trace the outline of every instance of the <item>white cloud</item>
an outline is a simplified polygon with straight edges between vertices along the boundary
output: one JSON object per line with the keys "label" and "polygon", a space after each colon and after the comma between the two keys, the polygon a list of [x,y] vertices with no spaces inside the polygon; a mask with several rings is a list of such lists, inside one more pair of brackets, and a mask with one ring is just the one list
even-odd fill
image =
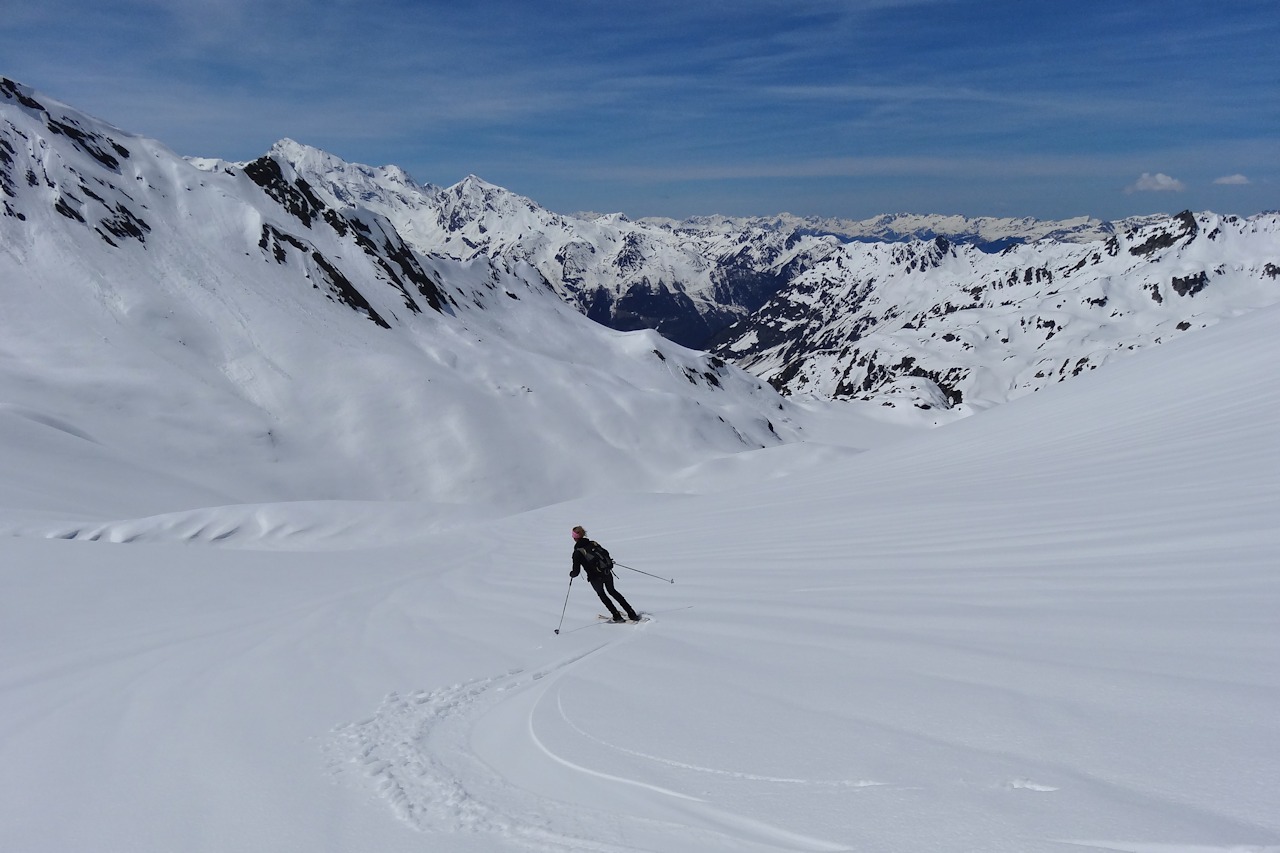
{"label": "white cloud", "polygon": [[1154,192],[1169,191],[1179,192],[1185,190],[1185,184],[1181,181],[1162,173],[1153,174],[1144,172],[1135,183],[1125,188],[1125,193],[1156,191]]}
{"label": "white cloud", "polygon": [[1241,174],[1235,174],[1217,178],[1213,184],[1222,185],[1251,185],[1250,179]]}

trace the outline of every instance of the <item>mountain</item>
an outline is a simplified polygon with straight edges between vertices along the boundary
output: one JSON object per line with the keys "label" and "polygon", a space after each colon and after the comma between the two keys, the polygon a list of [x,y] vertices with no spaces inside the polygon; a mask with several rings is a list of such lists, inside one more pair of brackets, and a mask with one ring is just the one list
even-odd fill
{"label": "mountain", "polygon": [[1244,220],[1210,213],[1146,216],[1108,223],[1088,218],[1060,221],[895,214],[859,221],[794,217],[662,219],[629,220],[620,214],[576,217],[551,213],[530,200],[471,176],[453,187],[414,186],[403,173],[357,167],[297,143],[281,143],[274,155],[293,164],[333,205],[356,196],[393,222],[420,251],[464,261],[490,263],[498,273],[553,292],[595,320],[618,329],[652,328],[686,345],[708,349],[770,380],[782,393],[869,402],[889,417],[913,417],[923,410],[933,423],[988,407],[1105,363],[1109,359],[1275,301],[1280,245],[1274,214]]}
{"label": "mountain", "polygon": [[[327,186],[288,142],[250,164],[192,161],[9,82],[0,85],[0,698],[0,851],[159,853],[531,853],[950,851],[1181,853],[1279,852],[1280,684],[1280,491],[1279,305],[1253,310],[1234,290],[1271,295],[1264,241],[1271,222],[1192,214],[1120,230],[1111,241],[1014,247],[985,307],[940,314],[1007,312],[998,294],[1079,282],[1093,266],[1114,273],[1091,284],[1125,327],[1164,323],[1150,307],[1208,305],[1214,325],[934,430],[860,419],[862,405],[782,398],[761,380],[646,331],[614,332],[583,317],[524,259],[424,252],[399,211],[421,203],[424,228],[439,220],[433,194],[397,170],[349,166]],[[996,260],[935,239],[857,248],[829,235],[806,275],[813,293],[875,256],[910,308],[960,299],[939,277]],[[649,622],[606,626],[590,586],[568,578],[571,525],[582,524],[618,559],[619,587]],[[1103,335],[1064,290],[1043,296],[1088,340]],[[501,209],[513,199],[471,180],[458,200]],[[515,204],[503,216],[543,216]]]}
{"label": "mountain", "polygon": [[[181,317],[182,347],[198,328],[227,351],[204,353],[217,372],[213,385],[244,397],[258,417],[264,400],[277,400],[281,364],[317,356],[280,355],[276,338],[243,330],[245,321],[294,323],[315,313],[315,296],[343,309],[387,333],[374,338],[454,365],[474,362],[421,343],[449,330],[501,327],[499,348],[546,350],[538,325],[565,329],[554,357],[567,364],[611,365],[621,342],[588,323],[580,333],[576,313],[620,331],[657,330],[639,349],[656,354],[635,382],[669,387],[668,359],[716,390],[717,419],[732,442],[753,446],[778,440],[772,430],[792,415],[750,378],[727,368],[730,361],[766,379],[782,394],[864,402],[882,417],[940,422],[1009,400],[1122,355],[1275,301],[1280,242],[1275,213],[1245,219],[1208,213],[1142,217],[1115,222],[888,215],[858,222],[790,216],[633,221],[620,214],[564,216],[473,175],[449,188],[417,183],[401,168],[360,166],[286,138],[250,164],[179,158],[156,143],[134,137],[6,81],[3,91],[8,131],[0,141],[7,255],[17,277],[64,282],[91,303],[139,322],[155,336],[158,316]],[[464,475],[430,476],[442,459],[425,448],[386,450],[378,483],[431,482],[435,498],[446,501]],[[500,315],[519,315],[529,329],[514,335]],[[410,476],[390,470],[404,457],[414,459]],[[312,434],[324,419],[306,415],[297,419]],[[667,340],[714,352],[710,358],[668,344]],[[347,458],[370,439],[366,423]],[[273,402],[258,433],[272,433]],[[134,307],[164,295],[149,314]],[[353,325],[361,342],[372,330]],[[739,411],[739,391],[753,399]]]}
{"label": "mountain", "polygon": [[842,244],[828,257],[794,278],[766,306],[728,329],[716,351],[764,377],[787,393],[869,401],[887,409],[914,408],[936,411],[944,419],[999,404],[1106,363],[1119,356],[1215,324],[1225,318],[1280,301],[1280,215],[1268,214],[1247,218],[1185,212],[1177,216],[1138,220],[1102,241],[1077,243],[1043,240],[992,254],[942,238],[891,244]]}
{"label": "mountain", "polygon": [[414,184],[400,169],[355,166],[316,149],[284,139],[271,155],[289,163],[332,205],[358,202],[388,218],[419,251],[466,261],[487,258],[504,273],[526,277],[531,283],[551,289],[591,318],[622,331],[649,327],[684,345],[699,348],[711,345],[731,323],[749,316],[791,281],[848,242],[897,242],[938,236],[987,251],[1036,240],[1080,242],[1110,236],[1117,226],[1087,218],[1061,222],[949,216],[890,215],[859,221],[780,216],[747,218],[699,217],[681,221],[657,218],[631,220],[621,214],[563,215],[546,210],[533,201],[471,175],[450,188]]}
{"label": "mountain", "polygon": [[[774,445],[794,436],[786,404],[768,385],[713,356],[692,352],[648,330],[622,335],[582,317],[522,268],[420,252],[378,208],[396,193],[397,211],[406,211],[425,193],[398,170],[345,169],[342,181],[313,188],[280,146],[251,164],[187,161],[155,142],[110,126],[9,80],[0,81],[0,279],[5,287],[0,319],[0,425],[30,449],[132,472],[142,490],[122,489],[108,504],[117,518],[185,506],[335,498],[403,499],[461,506],[477,499],[519,508],[579,495],[618,481],[642,489],[711,455]],[[0,494],[44,495],[37,503],[52,512],[102,511],[57,464],[32,483],[32,469],[15,472]],[[562,464],[515,470],[494,445],[530,459],[561,458]]]}
{"label": "mountain", "polygon": [[353,199],[386,217],[421,252],[466,263],[489,262],[498,275],[521,278],[531,287],[552,291],[592,319],[619,330],[655,329],[673,341],[697,347],[776,291],[776,286],[754,297],[729,284],[702,246],[687,239],[673,239],[668,231],[618,215],[600,215],[585,219],[553,213],[532,201],[472,175],[450,188],[410,184],[398,174],[387,180],[383,171],[352,165],[317,150],[285,140],[273,149],[271,156],[290,163],[328,204],[348,204]]}
{"label": "mountain", "polygon": [[835,236],[843,242],[904,242],[914,240],[928,240],[942,235],[951,242],[975,246],[987,252],[998,251],[1013,245],[1047,239],[1058,241],[1083,242],[1106,238],[1116,231],[1116,225],[1089,217],[1057,221],[1048,221],[1031,218],[968,217],[955,215],[887,214],[862,220],[816,217],[801,217],[784,213],[770,217],[696,217],[684,220],[656,219],[645,220],[676,231],[691,232],[733,232],[756,228],[802,235]]}

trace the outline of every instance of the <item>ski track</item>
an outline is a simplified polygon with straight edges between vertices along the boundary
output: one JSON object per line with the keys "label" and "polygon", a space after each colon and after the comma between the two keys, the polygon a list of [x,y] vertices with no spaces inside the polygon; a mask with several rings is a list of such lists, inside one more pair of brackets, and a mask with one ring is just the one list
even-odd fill
{"label": "ski track", "polygon": [[728,777],[739,780],[779,784],[858,788],[883,786],[889,783],[866,780],[818,780],[778,777],[706,767],[660,757],[616,745],[598,738],[584,730],[569,717],[563,706],[561,695],[557,693],[557,708],[563,721],[579,735],[597,744],[622,753],[682,770]]}
{"label": "ski track", "polygon": [[430,833],[470,833],[502,836],[533,849],[622,853],[629,849],[568,836],[550,829],[546,815],[556,811],[549,802],[518,810],[496,804],[518,802],[526,799],[487,772],[482,762],[467,749],[468,734],[475,720],[510,692],[523,690],[602,650],[602,645],[532,673],[517,668],[503,675],[410,694],[390,693],[372,717],[333,729],[334,772],[339,775],[353,765],[373,784],[378,795],[387,801],[396,815],[419,831]]}
{"label": "ski track", "polygon": [[[354,769],[399,818],[423,833],[462,833],[496,836],[533,850],[620,853],[663,849],[567,834],[565,826],[600,835],[598,822],[581,819],[586,809],[521,790],[488,765],[470,746],[471,731],[487,713],[532,689],[539,690],[525,713],[527,738],[542,755],[571,771],[614,784],[634,787],[678,803],[692,825],[630,815],[606,817],[610,825],[628,824],[663,834],[677,833],[689,841],[699,836],[715,840],[715,849],[808,851],[818,853],[850,850],[847,846],[802,835],[711,806],[705,800],[647,782],[592,770],[558,755],[539,738],[534,722],[539,708],[559,678],[584,661],[636,636],[617,638],[533,671],[517,668],[501,675],[403,695],[391,692],[371,717],[334,728],[327,746],[332,771],[337,778]],[[558,689],[554,691],[556,710],[573,732],[595,743],[682,770],[721,775],[754,782],[866,787],[882,783],[783,779],[697,766],[651,756],[607,744],[585,732],[565,714]]]}

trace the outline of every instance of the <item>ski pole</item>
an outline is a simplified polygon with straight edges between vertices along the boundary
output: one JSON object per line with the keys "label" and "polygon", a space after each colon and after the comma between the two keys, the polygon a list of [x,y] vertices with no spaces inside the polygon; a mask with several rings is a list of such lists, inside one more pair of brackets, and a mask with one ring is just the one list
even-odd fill
{"label": "ski pole", "polygon": [[569,581],[569,585],[566,593],[566,597],[559,624],[554,631],[555,635],[559,635],[567,608],[567,604],[572,585],[573,577],[571,576]]}
{"label": "ski pole", "polygon": [[658,576],[654,574],[630,567],[620,563],[615,562],[613,565],[665,581],[674,584],[674,579],[670,579]]}

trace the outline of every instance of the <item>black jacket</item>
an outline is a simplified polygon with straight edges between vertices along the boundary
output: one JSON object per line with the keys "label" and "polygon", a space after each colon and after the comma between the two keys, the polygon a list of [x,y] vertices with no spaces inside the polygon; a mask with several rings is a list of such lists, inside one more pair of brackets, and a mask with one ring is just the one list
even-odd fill
{"label": "black jacket", "polygon": [[608,553],[602,546],[584,537],[576,541],[572,555],[572,564],[571,577],[576,577],[581,569],[585,568],[589,582],[607,577],[611,574],[611,569],[598,566],[588,547],[594,546],[600,549],[607,557]]}

